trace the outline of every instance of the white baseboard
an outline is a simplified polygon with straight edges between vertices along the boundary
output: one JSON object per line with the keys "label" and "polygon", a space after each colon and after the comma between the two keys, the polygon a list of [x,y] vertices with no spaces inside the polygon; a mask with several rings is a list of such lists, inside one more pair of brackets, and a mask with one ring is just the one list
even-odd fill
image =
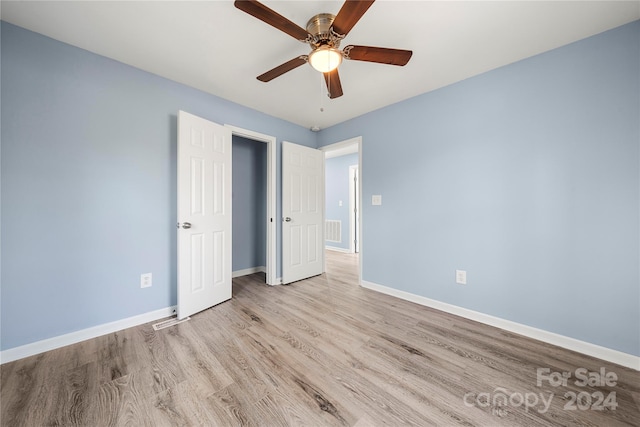
{"label": "white baseboard", "polygon": [[439,301],[365,281],[361,281],[361,287],[369,289],[432,308],[482,323],[561,347],[614,363],[636,370],[640,371],[640,357],[565,336],[489,315]]}
{"label": "white baseboard", "polygon": [[331,246],[325,246],[325,249],[328,250],[340,252],[345,253],[353,253],[348,249]]}
{"label": "white baseboard", "polygon": [[[640,371],[640,357],[561,335],[478,312],[370,282],[362,281],[360,286],[382,293],[469,319],[561,347]],[[176,307],[172,306],[120,320],[9,349],[0,352],[0,364],[6,363],[104,335],[167,317],[173,316]],[[281,278],[277,278],[277,284],[282,283]]]}
{"label": "white baseboard", "polygon": [[21,346],[8,349],[0,352],[0,364],[6,363],[76,343],[93,338],[164,318],[172,316],[175,312],[176,306],[172,306],[139,315],[104,324],[74,332],[43,340]]}
{"label": "white baseboard", "polygon": [[243,276],[260,272],[265,273],[266,273],[266,267],[264,266],[257,266],[259,267],[254,267],[241,270],[233,271],[232,274],[232,278],[240,277]]}

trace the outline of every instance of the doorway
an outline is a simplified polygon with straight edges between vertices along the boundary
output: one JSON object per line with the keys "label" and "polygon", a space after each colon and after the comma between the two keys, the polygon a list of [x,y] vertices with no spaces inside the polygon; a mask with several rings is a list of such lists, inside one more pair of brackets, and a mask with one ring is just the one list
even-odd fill
{"label": "doorway", "polygon": [[267,153],[267,145],[257,141],[234,135],[232,139],[232,210],[233,214],[232,241],[232,277],[238,277],[259,272],[266,273],[266,247],[267,224],[265,220],[267,216],[266,199],[267,185],[266,181]]}
{"label": "doorway", "polygon": [[326,178],[325,195],[325,246],[329,262],[340,256],[348,257],[357,264],[359,283],[362,278],[362,243],[363,239],[361,223],[362,219],[361,203],[362,179],[362,137],[357,137],[319,148],[325,153],[325,174]]}
{"label": "doorway", "polygon": [[[265,197],[266,215],[262,219],[266,233],[264,244],[266,254],[265,277],[267,285],[276,285],[276,187],[276,137],[229,125],[224,125],[232,131],[232,137],[240,137],[255,142],[266,144],[266,175],[261,176],[266,180],[266,191]],[[236,275],[247,274],[252,270],[239,270]]]}

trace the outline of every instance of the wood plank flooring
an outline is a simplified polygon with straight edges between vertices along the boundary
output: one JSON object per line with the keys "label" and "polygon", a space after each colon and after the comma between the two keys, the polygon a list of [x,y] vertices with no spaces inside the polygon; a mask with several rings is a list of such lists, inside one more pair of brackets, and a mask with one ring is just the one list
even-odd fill
{"label": "wood plank flooring", "polygon": [[[155,332],[149,323],[1,366],[0,425],[9,427],[28,426],[298,426],[460,425],[469,426],[607,426],[640,425],[640,373],[632,370],[362,288],[357,283],[357,256],[327,251],[327,274],[285,286],[267,287],[260,273],[235,279],[232,300],[193,316],[190,321]],[[617,376],[605,386],[594,381],[603,369]],[[576,373],[593,376],[592,386],[576,384]],[[561,380],[562,373],[571,373],[565,385],[553,386],[553,380]],[[538,386],[537,368],[549,369]]]}

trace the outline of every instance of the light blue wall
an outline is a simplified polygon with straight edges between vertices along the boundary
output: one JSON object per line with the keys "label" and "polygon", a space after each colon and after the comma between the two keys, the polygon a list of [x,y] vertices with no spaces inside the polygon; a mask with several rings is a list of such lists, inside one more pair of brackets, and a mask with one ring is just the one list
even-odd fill
{"label": "light blue wall", "polygon": [[[125,65],[67,45],[3,22],[1,30],[1,151],[1,233],[2,237],[1,308],[1,349],[6,349],[167,307],[176,304],[176,116],[179,109],[219,123],[228,124],[277,137],[277,205],[280,218],[281,141],[285,140],[315,147],[317,136],[309,130]],[[140,273],[153,272],[153,287],[145,289],[139,287]],[[281,242],[278,238],[278,277],[281,270]]]}
{"label": "light blue wall", "polygon": [[[383,206],[363,205],[363,279],[640,356],[640,159],[640,26],[637,22],[377,111],[317,133],[321,146],[363,135],[363,200],[369,201],[372,194],[383,194]],[[1,210],[1,350],[162,308],[175,304],[176,112],[181,109],[219,123],[226,123],[278,137],[277,219],[280,215],[281,140],[315,146],[316,134],[295,125],[27,31],[3,22],[1,58]],[[151,271],[155,275],[153,288],[139,289],[139,274]],[[469,285],[454,285],[453,270],[467,269]],[[281,272],[281,243],[278,237],[278,276]]]}
{"label": "light blue wall", "polygon": [[[327,220],[341,220],[341,243],[325,241],[327,246],[350,249],[350,236],[349,181],[349,167],[358,164],[358,153],[325,159],[325,211]],[[342,201],[342,206],[339,206],[339,201]]]}
{"label": "light blue wall", "polygon": [[267,224],[266,220],[267,212],[266,204],[267,190],[267,144],[246,139],[234,135],[233,140],[232,160],[233,186],[233,239],[232,243],[233,247],[232,270],[237,271],[257,267],[266,267],[266,240]]}
{"label": "light blue wall", "polygon": [[[320,131],[320,146],[362,135],[363,233],[363,279],[372,282],[636,355],[640,355],[640,164],[640,21],[607,32],[402,102]],[[468,286],[454,284],[454,269],[468,270]],[[370,206],[371,194],[382,194],[383,206]]]}

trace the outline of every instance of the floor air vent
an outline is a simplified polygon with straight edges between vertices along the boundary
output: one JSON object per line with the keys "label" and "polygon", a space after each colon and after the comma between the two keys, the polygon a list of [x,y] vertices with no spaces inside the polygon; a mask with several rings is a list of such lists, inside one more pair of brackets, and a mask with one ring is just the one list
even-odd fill
{"label": "floor air vent", "polygon": [[180,320],[177,319],[177,317],[176,317],[154,324],[153,325],[153,329],[157,331],[158,330],[173,326],[186,321],[190,320],[190,317]]}

